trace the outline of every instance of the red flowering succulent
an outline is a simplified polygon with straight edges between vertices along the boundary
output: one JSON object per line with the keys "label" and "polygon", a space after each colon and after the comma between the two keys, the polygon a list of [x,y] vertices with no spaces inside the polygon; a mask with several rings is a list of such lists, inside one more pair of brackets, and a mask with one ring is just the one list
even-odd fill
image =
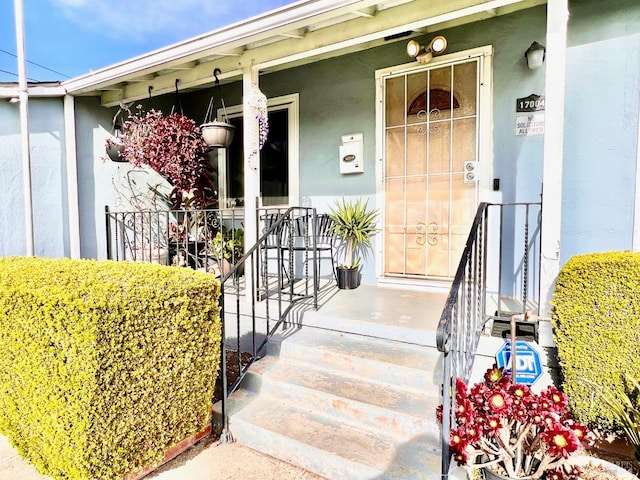
{"label": "red flowering succulent", "polygon": [[[592,436],[587,427],[572,419],[567,410],[567,396],[553,386],[548,387],[539,394],[534,394],[528,386],[511,383],[510,375],[501,368],[495,366],[486,372],[483,382],[477,383],[469,388],[459,378],[456,383],[456,406],[454,413],[458,427],[451,430],[450,451],[458,464],[486,468],[512,479],[536,480],[544,477],[556,480],[579,480],[579,470],[565,463],[566,459],[583,444],[588,444]],[[438,419],[442,418],[442,409],[438,408]]]}

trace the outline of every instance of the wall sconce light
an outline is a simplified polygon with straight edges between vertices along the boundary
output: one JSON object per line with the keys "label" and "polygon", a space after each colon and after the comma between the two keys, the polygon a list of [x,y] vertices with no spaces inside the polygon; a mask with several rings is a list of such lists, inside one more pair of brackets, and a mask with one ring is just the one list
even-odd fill
{"label": "wall sconce light", "polygon": [[423,47],[415,40],[410,40],[407,45],[407,54],[411,57],[416,59],[420,63],[429,63],[433,57],[442,54],[446,49],[447,45],[447,41],[445,37],[440,35],[432,39],[428,46]]}
{"label": "wall sconce light", "polygon": [[526,51],[524,55],[526,59],[527,63],[529,69],[536,69],[542,66],[545,59],[546,53],[546,48],[535,41],[531,45]]}

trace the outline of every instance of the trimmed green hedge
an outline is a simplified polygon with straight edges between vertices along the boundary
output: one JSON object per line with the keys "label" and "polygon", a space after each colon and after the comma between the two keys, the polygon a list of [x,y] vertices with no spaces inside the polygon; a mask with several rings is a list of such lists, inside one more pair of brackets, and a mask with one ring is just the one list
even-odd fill
{"label": "trimmed green hedge", "polygon": [[627,373],[636,378],[640,378],[640,254],[628,252],[608,252],[573,257],[563,267],[558,277],[552,304],[554,308],[553,316],[554,332],[564,379],[564,391],[568,394],[572,411],[579,420],[609,430],[617,428],[614,416],[609,408],[594,392],[594,388],[586,383],[585,379],[602,386],[618,396],[629,389],[622,376]]}
{"label": "trimmed green hedge", "polygon": [[218,306],[219,282],[209,275],[182,268],[168,267],[144,263],[32,258],[0,258],[0,431],[8,437],[23,457],[31,461],[41,472],[58,479],[115,479],[160,461],[166,449],[207,426],[220,354],[221,329]]}

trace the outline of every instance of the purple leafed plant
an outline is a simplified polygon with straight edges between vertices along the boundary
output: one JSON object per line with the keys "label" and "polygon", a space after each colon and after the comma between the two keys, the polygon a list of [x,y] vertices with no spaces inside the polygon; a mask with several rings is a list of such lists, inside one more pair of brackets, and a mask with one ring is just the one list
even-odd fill
{"label": "purple leafed plant", "polygon": [[151,110],[143,114],[139,105],[137,114],[130,113],[124,124],[124,136],[122,141],[124,148],[122,155],[128,162],[136,166],[147,165],[156,171],[172,184],[174,189],[171,195],[172,207],[184,206],[188,198],[191,206],[209,207],[214,198],[215,186],[208,171],[207,145],[194,121],[183,115],[173,113],[165,117],[159,110]]}

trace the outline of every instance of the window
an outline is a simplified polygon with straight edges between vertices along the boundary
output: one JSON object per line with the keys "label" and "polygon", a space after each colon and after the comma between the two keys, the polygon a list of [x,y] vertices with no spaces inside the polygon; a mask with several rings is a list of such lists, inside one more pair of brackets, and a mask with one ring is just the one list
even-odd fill
{"label": "window", "polygon": [[[297,156],[298,134],[297,95],[270,100],[268,110],[269,134],[265,145],[260,153],[260,187],[262,204],[266,206],[296,204],[298,199],[298,160]],[[229,122],[236,128],[232,144],[227,151],[221,150],[213,164],[217,167],[220,204],[223,207],[244,207],[244,174],[243,143],[244,125],[241,106],[227,108]]]}

